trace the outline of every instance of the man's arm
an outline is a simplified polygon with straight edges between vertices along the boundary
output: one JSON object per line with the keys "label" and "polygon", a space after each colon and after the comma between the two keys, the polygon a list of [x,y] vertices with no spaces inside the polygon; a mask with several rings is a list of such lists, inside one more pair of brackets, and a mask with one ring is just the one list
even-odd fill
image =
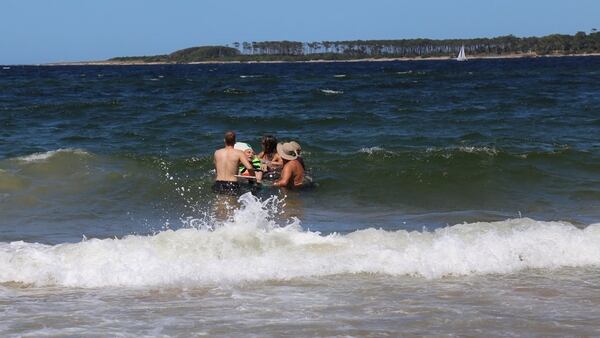
{"label": "man's arm", "polygon": [[291,178],[292,171],[290,165],[285,165],[282,170],[281,174],[280,179],[273,184],[275,186],[279,187],[283,187],[288,186],[289,182]]}
{"label": "man's arm", "polygon": [[248,171],[251,176],[255,176],[255,174],[254,169],[252,165],[248,160],[246,156],[243,152],[240,151],[239,161],[240,159],[240,161]]}

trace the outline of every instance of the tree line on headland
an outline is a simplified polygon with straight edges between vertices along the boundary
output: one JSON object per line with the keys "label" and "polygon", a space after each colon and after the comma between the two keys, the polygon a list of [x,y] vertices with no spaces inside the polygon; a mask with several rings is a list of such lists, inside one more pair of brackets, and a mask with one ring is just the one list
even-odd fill
{"label": "tree line on headland", "polygon": [[439,57],[454,57],[463,45],[468,56],[502,56],[518,54],[525,55],[564,55],[600,53],[600,32],[593,29],[591,33],[579,32],[574,35],[555,34],[541,37],[516,37],[512,35],[489,38],[459,39],[445,39],[441,40],[427,39],[369,40],[308,42],[286,41],[237,42],[224,46],[207,46],[187,48],[166,55],[119,57],[108,60],[116,62],[149,62],[184,63],[210,61],[299,61],[322,60],[346,60],[372,58],[416,58]]}

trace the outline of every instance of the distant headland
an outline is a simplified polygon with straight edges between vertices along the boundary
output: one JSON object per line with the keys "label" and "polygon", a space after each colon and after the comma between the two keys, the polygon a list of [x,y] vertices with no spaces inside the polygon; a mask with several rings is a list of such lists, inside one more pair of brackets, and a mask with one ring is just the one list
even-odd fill
{"label": "distant headland", "polygon": [[71,64],[178,64],[201,63],[244,63],[310,62],[363,61],[416,60],[425,59],[430,60],[455,58],[463,45],[468,58],[499,58],[578,55],[600,55],[600,32],[593,28],[590,33],[578,32],[573,35],[556,34],[539,37],[517,37],[512,35],[489,38],[455,39],[413,39],[379,40],[329,41],[313,42],[281,41],[247,42],[236,42],[223,46],[205,46],[185,48],[166,55],[116,57],[103,61],[67,63]]}

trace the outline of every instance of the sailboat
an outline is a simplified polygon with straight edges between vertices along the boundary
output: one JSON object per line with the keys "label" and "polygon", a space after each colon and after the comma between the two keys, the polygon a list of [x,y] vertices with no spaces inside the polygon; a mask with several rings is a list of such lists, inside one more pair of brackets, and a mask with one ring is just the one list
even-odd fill
{"label": "sailboat", "polygon": [[467,59],[465,55],[464,46],[464,44],[461,48],[459,53],[456,59],[458,61],[467,61]]}

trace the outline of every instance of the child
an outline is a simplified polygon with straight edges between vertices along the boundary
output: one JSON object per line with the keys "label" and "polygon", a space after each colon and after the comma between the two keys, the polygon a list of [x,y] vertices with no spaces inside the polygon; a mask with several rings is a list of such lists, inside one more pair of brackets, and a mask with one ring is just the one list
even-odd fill
{"label": "child", "polygon": [[[255,154],[252,148],[249,144],[242,142],[235,142],[234,149],[243,151],[254,168],[255,174],[256,179],[257,183],[261,183],[262,179],[261,161]],[[251,176],[243,165],[239,167],[239,174],[243,176]]]}

